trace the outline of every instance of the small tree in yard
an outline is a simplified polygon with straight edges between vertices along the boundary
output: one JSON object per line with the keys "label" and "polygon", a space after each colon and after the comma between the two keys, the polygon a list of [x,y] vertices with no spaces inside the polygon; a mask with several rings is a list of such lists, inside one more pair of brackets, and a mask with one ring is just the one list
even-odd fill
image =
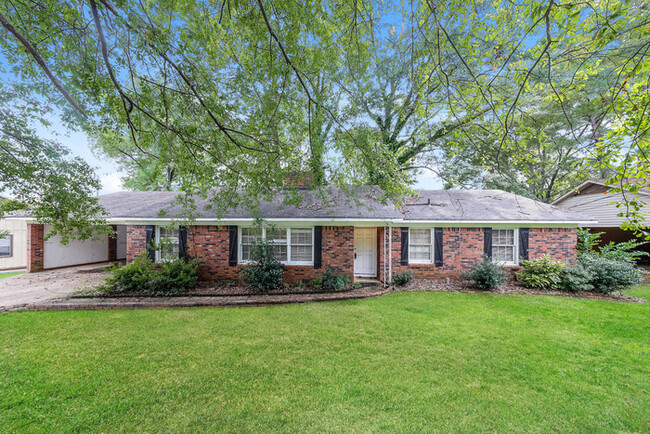
{"label": "small tree in yard", "polygon": [[273,243],[259,236],[250,247],[250,264],[243,270],[242,274],[243,280],[254,288],[258,292],[263,293],[280,288],[283,283],[283,275],[284,269],[283,265],[275,256]]}

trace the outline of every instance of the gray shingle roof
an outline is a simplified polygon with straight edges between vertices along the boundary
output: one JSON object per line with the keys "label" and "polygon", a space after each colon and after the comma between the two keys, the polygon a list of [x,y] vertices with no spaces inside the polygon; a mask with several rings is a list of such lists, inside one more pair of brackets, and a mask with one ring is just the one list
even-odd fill
{"label": "gray shingle roof", "polygon": [[[300,205],[287,205],[284,200],[296,191],[285,190],[275,195],[272,200],[260,202],[259,215],[264,218],[311,219],[403,219],[409,221],[490,221],[499,222],[518,221],[573,222],[591,220],[586,217],[560,208],[510,193],[497,190],[418,190],[418,195],[407,199],[400,210],[390,199],[384,199],[382,191],[374,186],[350,188],[327,187],[322,194],[314,190],[301,190],[297,192],[302,198]],[[109,218],[157,218],[161,209],[168,209],[167,217],[178,217],[183,214],[181,206],[172,204],[178,196],[178,192],[121,192],[100,196],[100,204],[106,209]],[[224,212],[220,216],[214,211],[204,210],[209,201],[197,198],[197,218],[220,219],[251,218],[250,210],[242,207]]]}
{"label": "gray shingle roof", "polygon": [[499,190],[418,190],[419,195],[408,199],[403,207],[405,219],[414,221],[429,220],[456,221],[553,221],[589,221],[587,217],[547,204],[512,193]]}
{"label": "gray shingle roof", "polygon": [[[285,190],[278,193],[269,201],[262,201],[259,205],[259,215],[264,218],[299,218],[310,219],[343,218],[388,219],[402,218],[402,214],[390,200],[383,198],[383,192],[375,186],[353,188],[325,187],[322,192],[304,189],[298,190]],[[100,196],[99,201],[111,218],[158,218],[160,209],[168,209],[167,217],[183,215],[182,206],[173,204],[179,193],[175,192],[121,192]],[[214,211],[206,210],[206,206],[211,205],[208,200],[196,198],[195,203],[197,207],[196,218],[219,218],[224,219],[251,218],[250,210],[242,206],[223,212],[220,216]],[[301,200],[299,205],[286,204],[285,199],[291,200],[292,194],[300,194]]]}

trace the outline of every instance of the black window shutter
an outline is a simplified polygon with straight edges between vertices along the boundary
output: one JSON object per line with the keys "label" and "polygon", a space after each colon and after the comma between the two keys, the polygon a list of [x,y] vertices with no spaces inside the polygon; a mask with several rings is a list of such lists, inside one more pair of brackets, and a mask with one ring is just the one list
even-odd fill
{"label": "black window shutter", "polygon": [[155,250],[154,241],[155,225],[145,225],[146,235],[145,239],[147,255],[151,262],[155,262]]}
{"label": "black window shutter", "polygon": [[408,253],[409,233],[409,228],[407,227],[402,227],[401,230],[401,265],[408,265]]}
{"label": "black window shutter", "polygon": [[492,228],[484,228],[484,253],[487,257],[491,259],[492,257]]}
{"label": "black window shutter", "polygon": [[322,264],[322,226],[315,226],[314,229],[314,268],[317,269],[321,268]]}
{"label": "black window shutter", "polygon": [[529,234],[530,228],[519,228],[519,255],[521,259],[525,260],[529,260]]}
{"label": "black window shutter", "polygon": [[229,226],[229,258],[228,262],[229,266],[237,266],[237,260],[238,254],[237,250],[238,226]]}
{"label": "black window shutter", "polygon": [[436,267],[440,267],[443,266],[443,227],[435,227],[434,230],[434,262]]}
{"label": "black window shutter", "polygon": [[187,257],[187,230],[185,226],[179,226],[179,258],[182,259],[186,259]]}

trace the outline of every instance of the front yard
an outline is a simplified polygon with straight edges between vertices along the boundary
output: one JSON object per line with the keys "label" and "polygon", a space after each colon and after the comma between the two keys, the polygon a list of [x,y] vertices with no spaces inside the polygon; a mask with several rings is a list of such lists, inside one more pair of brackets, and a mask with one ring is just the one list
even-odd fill
{"label": "front yard", "polygon": [[[376,430],[395,431],[648,431],[650,427],[650,305],[542,296],[479,293],[401,292],[374,299],[326,303],[240,308],[168,309],[52,312],[15,312],[0,314],[0,417],[5,431],[106,431],[163,430],[288,431]],[[629,290],[632,295],[650,298],[650,284]]]}

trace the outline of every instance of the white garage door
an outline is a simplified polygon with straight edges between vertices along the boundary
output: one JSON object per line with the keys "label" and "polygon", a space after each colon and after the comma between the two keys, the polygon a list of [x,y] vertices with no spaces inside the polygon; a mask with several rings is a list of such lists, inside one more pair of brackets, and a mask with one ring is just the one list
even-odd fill
{"label": "white garage door", "polygon": [[[77,240],[71,241],[67,246],[61,245],[59,236],[54,236],[44,241],[44,269],[84,264],[104,261],[108,261],[108,250],[107,237],[103,237],[103,241],[94,241],[90,240],[80,241]],[[51,230],[51,225],[45,225],[45,235]]]}

